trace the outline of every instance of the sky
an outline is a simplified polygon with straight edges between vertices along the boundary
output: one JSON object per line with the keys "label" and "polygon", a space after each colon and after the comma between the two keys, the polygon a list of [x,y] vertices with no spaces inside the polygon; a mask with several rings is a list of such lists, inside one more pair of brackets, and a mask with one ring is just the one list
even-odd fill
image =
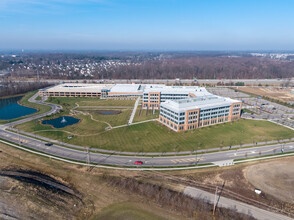
{"label": "sky", "polygon": [[67,50],[294,50],[294,0],[0,0],[0,49]]}

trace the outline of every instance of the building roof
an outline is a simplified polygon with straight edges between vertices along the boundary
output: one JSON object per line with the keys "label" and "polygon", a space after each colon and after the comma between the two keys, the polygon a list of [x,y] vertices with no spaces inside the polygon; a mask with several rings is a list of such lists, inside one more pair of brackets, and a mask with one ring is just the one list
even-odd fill
{"label": "building roof", "polygon": [[149,85],[145,87],[144,91],[145,93],[154,92],[160,92],[164,94],[185,94],[190,93],[195,95],[196,96],[211,95],[204,87],[192,86],[168,86],[161,84],[159,85]]}
{"label": "building roof", "polygon": [[135,93],[142,92],[140,93],[144,92],[142,90],[142,86],[139,84],[118,84],[114,85],[111,89],[110,92],[117,93]]}
{"label": "building roof", "polygon": [[193,98],[184,99],[176,100],[168,100],[163,103],[161,103],[161,106],[165,107],[177,112],[195,109],[199,109],[203,110],[216,107],[229,106],[233,103],[237,103],[240,102],[240,101],[229,98],[222,97],[214,95],[207,95],[209,96],[205,96]]}
{"label": "building roof", "polygon": [[127,93],[125,94],[139,93],[160,92],[163,94],[193,94],[197,97],[198,96],[211,95],[204,87],[192,86],[167,86],[163,84],[94,84],[72,83],[64,83],[66,84],[61,84],[44,89],[40,90],[51,92],[101,92],[101,90],[107,90],[112,93]]}
{"label": "building roof", "polygon": [[74,83],[64,83],[66,84],[61,84],[51,87],[43,89],[43,91],[54,92],[101,92],[102,89],[106,89],[108,90],[112,88],[113,86],[113,84],[92,84]]}

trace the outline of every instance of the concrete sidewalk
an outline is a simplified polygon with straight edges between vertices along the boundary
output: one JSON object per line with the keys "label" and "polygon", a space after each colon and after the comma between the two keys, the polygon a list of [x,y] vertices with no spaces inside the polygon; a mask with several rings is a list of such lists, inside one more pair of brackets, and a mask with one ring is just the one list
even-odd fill
{"label": "concrete sidewalk", "polygon": [[138,97],[135,103],[132,113],[128,122],[128,124],[132,124],[136,111],[140,100],[140,97]]}

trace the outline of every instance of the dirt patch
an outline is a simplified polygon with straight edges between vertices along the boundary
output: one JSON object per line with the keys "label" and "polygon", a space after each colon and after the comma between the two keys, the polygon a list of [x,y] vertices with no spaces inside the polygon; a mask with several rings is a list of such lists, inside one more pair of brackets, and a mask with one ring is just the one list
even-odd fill
{"label": "dirt patch", "polygon": [[23,170],[16,168],[18,169],[7,169],[0,171],[0,219],[50,219],[59,218],[62,216],[67,219],[71,218],[77,214],[85,205],[82,200],[79,193],[64,184],[53,178],[35,171],[27,170]]}
{"label": "dirt patch", "polygon": [[[289,157],[289,158],[276,159],[264,162],[262,161],[254,162],[226,167],[209,169],[185,171],[176,171],[169,174],[182,178],[183,182],[186,179],[197,186],[198,183],[200,189],[203,183],[207,186],[211,186],[211,192],[214,193],[216,186],[222,186],[225,182],[225,190],[227,190],[241,196],[241,198],[246,198],[245,202],[250,200],[251,201],[264,204],[264,207],[270,207],[282,210],[285,214],[290,213],[294,213],[293,199],[294,187],[294,172],[293,174],[294,166],[294,158]],[[259,196],[254,192],[255,188],[260,188],[262,192]],[[224,190],[224,195],[230,197],[231,193],[227,193]],[[262,176],[260,171],[264,173]],[[280,190],[284,192],[280,194]],[[239,199],[237,195],[235,199]],[[256,169],[259,167],[260,165],[260,169]],[[279,194],[279,196],[275,195]]]}
{"label": "dirt patch", "polygon": [[265,163],[255,165],[251,166],[246,169],[246,177],[248,181],[256,187],[269,194],[285,202],[289,202],[294,204],[294,158],[287,158],[289,159],[282,160],[278,162],[272,161]]}
{"label": "dirt patch", "polygon": [[4,176],[12,178],[21,181],[19,182],[24,182],[29,183],[35,186],[42,187],[43,187],[48,190],[50,190],[54,192],[59,192],[67,193],[73,196],[78,196],[76,197],[81,198],[80,194],[76,192],[68,186],[58,181],[51,177],[41,173],[30,170],[23,170],[15,169],[17,170],[11,169],[8,169],[0,171],[0,176]]}
{"label": "dirt patch", "polygon": [[238,89],[242,91],[254,94],[261,96],[265,96],[269,98],[275,99],[284,102],[289,103],[293,103],[294,101],[294,93],[291,93],[291,89],[289,88],[284,88],[266,87],[239,87]]}
{"label": "dirt patch", "polygon": [[[103,209],[112,204],[123,202],[133,202],[141,204],[157,216],[166,216],[167,219],[187,219],[172,210],[165,209],[141,196],[108,186],[106,182],[100,178],[109,172],[112,175],[130,177],[141,174],[138,172],[129,172],[131,171],[100,169],[98,168],[90,169],[84,166],[74,165],[38,156],[9,147],[0,143],[0,170],[10,171],[28,171],[30,172],[12,173],[6,173],[14,176],[14,178],[7,176],[0,176],[0,219],[89,219],[94,218]],[[25,176],[18,178],[17,175],[30,175],[35,173],[39,174],[34,176],[34,178],[24,179]],[[74,191],[74,194],[67,192],[62,187],[64,186]],[[54,182],[60,185],[51,187]],[[41,182],[36,178],[41,177]],[[80,193],[82,197],[82,201],[79,197]],[[44,184],[45,180],[50,182]]]}

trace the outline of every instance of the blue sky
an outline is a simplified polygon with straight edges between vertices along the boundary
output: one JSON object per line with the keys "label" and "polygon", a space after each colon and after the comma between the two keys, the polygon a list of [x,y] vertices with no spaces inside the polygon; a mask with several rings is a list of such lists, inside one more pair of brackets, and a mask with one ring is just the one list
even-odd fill
{"label": "blue sky", "polygon": [[294,0],[153,0],[0,0],[0,49],[71,49],[78,50],[83,49],[90,50],[294,50]]}

